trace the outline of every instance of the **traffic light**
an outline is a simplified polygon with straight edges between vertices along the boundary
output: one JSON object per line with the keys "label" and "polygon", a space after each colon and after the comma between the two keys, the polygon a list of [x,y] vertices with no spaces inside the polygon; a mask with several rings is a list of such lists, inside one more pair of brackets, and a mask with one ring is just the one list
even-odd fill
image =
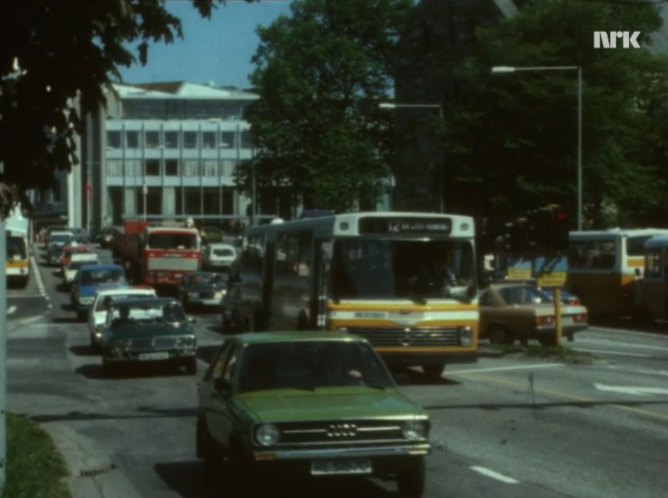
{"label": "traffic light", "polygon": [[523,255],[532,251],[533,245],[530,235],[530,222],[528,218],[520,218],[509,224],[508,248],[510,252]]}
{"label": "traffic light", "polygon": [[544,255],[552,255],[565,252],[568,248],[569,238],[569,218],[567,213],[559,206],[554,204],[535,209],[529,213],[529,217],[531,225],[532,238],[535,245],[536,253]]}

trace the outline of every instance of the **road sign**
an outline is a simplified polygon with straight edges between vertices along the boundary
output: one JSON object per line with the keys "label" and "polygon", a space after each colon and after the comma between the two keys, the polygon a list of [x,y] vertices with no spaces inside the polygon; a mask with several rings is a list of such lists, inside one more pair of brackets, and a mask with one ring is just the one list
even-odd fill
{"label": "road sign", "polygon": [[509,280],[524,281],[532,280],[532,260],[526,259],[519,257],[521,258],[509,258],[507,270],[507,277]]}
{"label": "road sign", "polygon": [[567,256],[560,256],[556,257],[535,257],[533,271],[536,278],[538,287],[562,287],[566,282],[568,267]]}

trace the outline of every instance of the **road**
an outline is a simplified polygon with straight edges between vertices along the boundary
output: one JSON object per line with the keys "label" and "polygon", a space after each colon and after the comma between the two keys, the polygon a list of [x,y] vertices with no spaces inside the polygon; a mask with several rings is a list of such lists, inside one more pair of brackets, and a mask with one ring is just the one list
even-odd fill
{"label": "road", "polygon": [[[431,416],[434,450],[428,459],[428,484],[426,498],[492,497],[513,498],[600,497],[668,497],[668,475],[665,471],[668,441],[668,336],[607,327],[592,327],[564,345],[596,355],[596,361],[585,363],[485,353],[477,364],[448,367],[441,381],[433,383],[416,371],[407,370],[397,376],[401,390],[424,406]],[[57,288],[60,279],[54,268],[40,267],[42,285],[34,277],[26,289],[10,290],[8,332],[8,410],[27,415],[44,426],[67,456],[74,497],[180,497],[225,496],[224,482],[209,490],[203,484],[201,463],[195,458],[194,445],[197,382],[214,350],[224,341],[218,313],[198,314],[196,325],[200,348],[198,377],[189,377],[176,370],[143,370],[119,377],[110,377],[102,368],[100,358],[89,351],[87,328],[69,308],[69,295]],[[266,496],[336,497],[341,496],[397,497],[394,482],[329,480],[300,483],[267,483]]]}

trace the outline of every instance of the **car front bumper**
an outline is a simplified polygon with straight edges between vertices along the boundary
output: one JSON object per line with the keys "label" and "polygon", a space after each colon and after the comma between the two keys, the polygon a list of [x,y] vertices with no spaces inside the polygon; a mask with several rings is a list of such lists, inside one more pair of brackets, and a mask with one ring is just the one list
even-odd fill
{"label": "car front bumper", "polygon": [[130,363],[137,364],[163,362],[175,362],[187,360],[196,357],[196,349],[192,350],[153,350],[149,351],[145,350],[127,350],[123,351],[118,354],[111,354],[108,350],[104,352],[103,358],[103,362],[108,364],[112,363],[117,364],[123,363],[127,364]]}
{"label": "car front bumper", "polygon": [[302,449],[296,448],[292,449],[262,450],[255,450],[253,454],[255,461],[288,460],[304,460],[325,459],[358,458],[406,457],[413,456],[426,455],[430,453],[430,444],[426,443],[401,446],[380,446],[337,448],[309,448]]}

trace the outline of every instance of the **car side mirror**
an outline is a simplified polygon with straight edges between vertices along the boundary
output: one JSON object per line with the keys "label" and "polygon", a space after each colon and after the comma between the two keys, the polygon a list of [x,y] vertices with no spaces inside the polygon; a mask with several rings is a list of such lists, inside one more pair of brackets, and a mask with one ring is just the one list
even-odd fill
{"label": "car side mirror", "polygon": [[214,380],[214,389],[224,395],[229,395],[231,392],[232,386],[230,382],[226,379],[222,378],[218,378]]}

